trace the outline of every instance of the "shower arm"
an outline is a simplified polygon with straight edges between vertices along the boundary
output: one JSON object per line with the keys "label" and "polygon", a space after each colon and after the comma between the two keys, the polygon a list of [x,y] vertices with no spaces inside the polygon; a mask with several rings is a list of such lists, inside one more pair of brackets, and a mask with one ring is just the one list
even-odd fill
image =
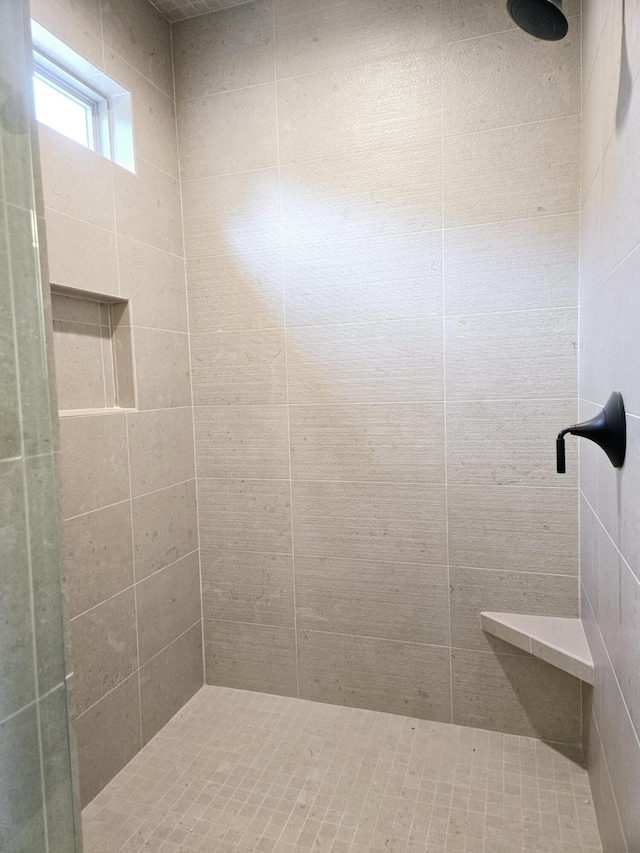
{"label": "shower arm", "polygon": [[619,468],[623,466],[626,450],[626,424],[623,398],[619,392],[613,392],[604,407],[595,417],[588,421],[570,426],[560,431],[556,439],[557,473],[566,474],[565,435],[570,434],[589,439],[599,445],[605,452],[614,467]]}

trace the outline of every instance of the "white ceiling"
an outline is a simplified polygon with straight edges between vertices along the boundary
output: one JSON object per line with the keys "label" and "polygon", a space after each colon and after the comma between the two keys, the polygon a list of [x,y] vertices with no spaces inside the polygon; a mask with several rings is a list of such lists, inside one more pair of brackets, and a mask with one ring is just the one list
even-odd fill
{"label": "white ceiling", "polygon": [[251,0],[149,0],[169,21],[175,21],[197,16],[206,13],[241,4]]}

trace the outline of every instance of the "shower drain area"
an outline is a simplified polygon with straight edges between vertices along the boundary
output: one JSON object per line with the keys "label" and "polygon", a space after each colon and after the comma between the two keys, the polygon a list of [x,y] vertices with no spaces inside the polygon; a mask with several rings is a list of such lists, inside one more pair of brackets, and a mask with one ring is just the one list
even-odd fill
{"label": "shower drain area", "polygon": [[133,351],[128,301],[93,293],[65,288],[52,287],[51,297],[56,378],[60,416],[98,413],[135,409],[135,393]]}
{"label": "shower drain area", "polygon": [[177,853],[184,850],[229,853],[465,853],[598,853],[601,849],[588,780],[579,751],[547,744],[538,740],[405,717],[217,687],[204,687],[138,754],[83,812],[85,853]]}

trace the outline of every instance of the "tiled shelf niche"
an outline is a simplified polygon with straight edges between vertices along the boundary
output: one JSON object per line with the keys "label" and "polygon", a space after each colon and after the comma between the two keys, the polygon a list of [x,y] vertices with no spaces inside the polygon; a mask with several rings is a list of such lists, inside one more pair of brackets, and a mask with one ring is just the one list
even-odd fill
{"label": "tiled shelf niche", "polygon": [[83,414],[104,413],[136,409],[133,355],[128,301],[89,292],[52,286],[52,308],[54,344],[59,411],[61,417]]}

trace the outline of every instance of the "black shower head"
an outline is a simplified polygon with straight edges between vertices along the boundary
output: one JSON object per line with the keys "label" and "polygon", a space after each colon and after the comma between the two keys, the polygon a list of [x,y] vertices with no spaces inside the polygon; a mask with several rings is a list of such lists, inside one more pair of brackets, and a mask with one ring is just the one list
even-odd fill
{"label": "black shower head", "polygon": [[507,0],[507,8],[510,15],[516,24],[528,33],[540,39],[547,40],[560,40],[566,36],[568,29],[567,20],[561,9],[562,0]]}

